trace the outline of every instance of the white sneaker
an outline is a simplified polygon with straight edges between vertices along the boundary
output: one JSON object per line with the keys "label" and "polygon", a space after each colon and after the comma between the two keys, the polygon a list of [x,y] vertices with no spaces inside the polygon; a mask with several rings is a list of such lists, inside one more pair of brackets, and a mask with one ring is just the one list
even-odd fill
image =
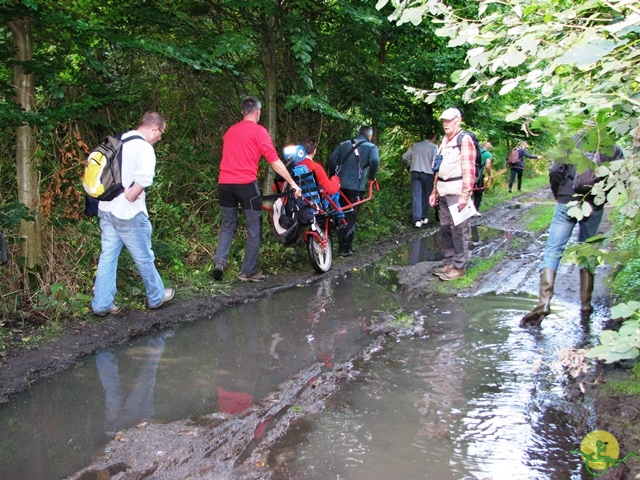
{"label": "white sneaker", "polygon": [[428,221],[428,219],[426,218],[422,220],[422,226],[423,226],[427,225]]}
{"label": "white sneaker", "polygon": [[417,228],[421,228],[423,223],[422,221],[416,221],[414,226]]}

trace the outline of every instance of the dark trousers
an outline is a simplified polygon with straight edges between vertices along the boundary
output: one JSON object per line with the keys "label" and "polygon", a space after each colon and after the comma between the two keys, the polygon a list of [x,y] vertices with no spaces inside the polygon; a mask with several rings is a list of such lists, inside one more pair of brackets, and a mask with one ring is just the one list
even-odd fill
{"label": "dark trousers", "polygon": [[428,217],[429,206],[429,197],[433,189],[434,175],[416,171],[411,172],[412,182],[412,216],[414,221],[420,221]]}
{"label": "dark trousers", "polygon": [[484,182],[484,171],[481,171],[480,175],[475,184],[474,183],[473,197],[473,201],[476,211],[480,212],[480,206],[482,201],[483,193],[485,189]]}
{"label": "dark trousers", "polygon": [[[359,209],[359,205],[345,212],[346,227],[339,231],[339,252],[347,252],[351,251],[353,242]],[[349,201],[351,203],[357,202],[364,197],[364,192],[346,189],[342,189],[341,192]]]}
{"label": "dark trousers", "polygon": [[519,191],[521,190],[523,173],[523,169],[518,169],[512,168],[511,170],[511,174],[509,184],[509,191],[511,191],[516,175],[518,180],[517,185],[517,190]]}

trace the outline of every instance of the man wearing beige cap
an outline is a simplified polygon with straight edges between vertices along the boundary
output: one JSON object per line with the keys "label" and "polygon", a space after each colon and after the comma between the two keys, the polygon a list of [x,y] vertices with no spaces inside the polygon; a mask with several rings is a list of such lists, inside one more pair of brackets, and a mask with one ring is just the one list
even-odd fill
{"label": "man wearing beige cap", "polygon": [[[445,134],[438,151],[441,156],[441,162],[435,177],[435,187],[430,197],[430,204],[434,206],[439,203],[440,229],[441,238],[445,263],[443,267],[435,269],[433,273],[443,280],[448,281],[464,277],[466,265],[469,255],[469,218],[455,226],[449,207],[456,204],[459,211],[463,210],[471,200],[475,178],[475,158],[476,154],[473,141],[469,135],[462,132],[460,127],[461,121],[461,112],[456,108],[447,108],[440,117],[443,123]],[[459,142],[458,135],[462,135]]]}

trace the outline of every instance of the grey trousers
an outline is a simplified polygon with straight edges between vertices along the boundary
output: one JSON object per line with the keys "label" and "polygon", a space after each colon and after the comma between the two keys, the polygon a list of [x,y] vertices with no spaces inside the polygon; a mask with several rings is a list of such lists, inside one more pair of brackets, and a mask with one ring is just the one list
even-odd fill
{"label": "grey trousers", "polygon": [[238,205],[241,207],[245,218],[248,235],[245,247],[245,253],[241,273],[250,276],[258,273],[259,259],[262,230],[262,199],[257,181],[247,184],[218,184],[218,194],[220,202],[221,218],[220,233],[214,259],[215,265],[226,266],[234,235],[237,228]]}
{"label": "grey trousers", "polygon": [[[247,227],[248,235],[245,247],[245,253],[241,272],[249,276],[258,273],[260,248],[261,241],[262,219],[261,211],[249,210],[243,210],[244,215]],[[233,238],[237,228],[237,219],[238,209],[230,207],[221,207],[221,229],[217,247],[214,258],[215,265],[219,265],[226,266],[228,257],[231,247]]]}
{"label": "grey trousers", "polygon": [[[455,268],[460,269],[464,269],[468,260],[469,254],[469,225],[471,220],[469,219],[454,227],[449,207],[458,203],[458,195],[451,195],[449,196],[439,197],[440,234],[445,261],[452,263]],[[470,197],[469,201],[472,201]]]}

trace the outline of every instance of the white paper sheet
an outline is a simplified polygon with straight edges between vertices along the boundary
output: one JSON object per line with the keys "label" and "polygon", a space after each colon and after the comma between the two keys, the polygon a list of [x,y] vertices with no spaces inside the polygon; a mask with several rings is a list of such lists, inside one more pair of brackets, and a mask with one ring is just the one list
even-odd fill
{"label": "white paper sheet", "polygon": [[469,201],[465,207],[462,211],[458,211],[458,204],[451,205],[449,208],[453,220],[454,226],[458,226],[461,223],[477,214],[475,207],[472,201]]}

